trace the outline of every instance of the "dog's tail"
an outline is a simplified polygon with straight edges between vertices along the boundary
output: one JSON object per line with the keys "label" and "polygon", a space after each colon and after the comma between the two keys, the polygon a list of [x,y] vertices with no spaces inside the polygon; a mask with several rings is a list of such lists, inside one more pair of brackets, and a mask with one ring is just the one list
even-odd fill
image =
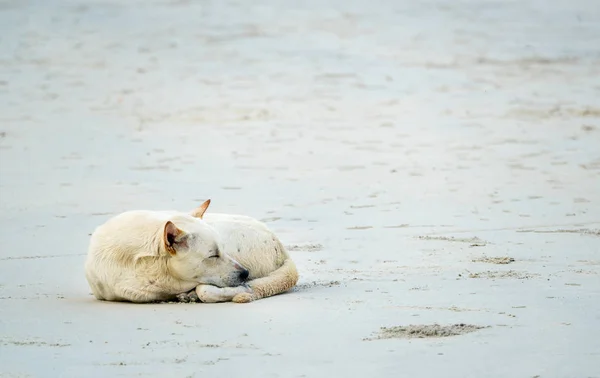
{"label": "dog's tail", "polygon": [[250,293],[242,293],[238,294],[233,298],[233,302],[240,303],[245,303],[283,293],[289,290],[295,286],[299,277],[295,264],[289,256],[288,256],[282,265],[276,270],[267,276],[250,281],[248,284],[253,291]]}

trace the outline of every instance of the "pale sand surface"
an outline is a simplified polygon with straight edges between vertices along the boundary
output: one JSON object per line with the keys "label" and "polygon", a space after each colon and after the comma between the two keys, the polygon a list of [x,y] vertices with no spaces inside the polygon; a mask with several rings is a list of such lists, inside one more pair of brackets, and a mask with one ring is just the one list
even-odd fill
{"label": "pale sand surface", "polygon": [[[535,377],[600,377],[600,36],[600,7],[597,1],[339,1],[195,1],[1,1],[0,9],[0,375],[8,377]],[[111,215],[133,208],[190,210],[206,198],[214,200],[210,211],[249,214],[267,222],[288,246],[303,278],[293,293],[248,304],[178,304],[144,305],[102,303],[91,297],[82,270],[90,232]],[[382,329],[437,330],[442,327],[464,324],[470,331],[447,337],[408,338],[380,337]]]}

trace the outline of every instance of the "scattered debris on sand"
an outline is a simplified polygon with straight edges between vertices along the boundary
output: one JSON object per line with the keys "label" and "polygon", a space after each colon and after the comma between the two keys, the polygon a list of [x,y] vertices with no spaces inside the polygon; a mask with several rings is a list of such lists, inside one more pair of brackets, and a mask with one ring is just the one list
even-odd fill
{"label": "scattered debris on sand", "polygon": [[531,273],[509,270],[507,271],[487,271],[472,273],[469,274],[469,278],[474,278],[497,279],[504,279],[508,278],[521,279],[527,279],[534,278],[540,275]]}
{"label": "scattered debris on sand", "polygon": [[465,238],[461,238],[441,236],[418,236],[418,238],[422,240],[443,241],[456,242],[469,243],[471,247],[485,246],[489,243],[477,237]]}
{"label": "scattered debris on sand", "polygon": [[332,287],[341,285],[340,281],[311,281],[313,282],[308,282],[299,284],[290,290],[292,292],[301,291],[317,287]]}
{"label": "scattered debris on sand", "polygon": [[440,338],[460,335],[477,331],[484,328],[488,328],[490,326],[482,326],[459,323],[461,324],[445,325],[434,324],[430,325],[413,325],[405,326],[381,327],[380,331],[373,337],[363,339],[366,341],[399,338],[405,339],[420,338]]}
{"label": "scattered debris on sand", "polygon": [[496,264],[509,264],[515,261],[515,259],[511,257],[505,256],[507,257],[483,257],[471,260],[473,261],[471,262],[478,262]]}
{"label": "scattered debris on sand", "polygon": [[600,229],[590,229],[583,228],[579,229],[567,229],[545,230],[520,230],[516,232],[525,233],[574,233],[582,235],[585,235],[600,236]]}
{"label": "scattered debris on sand", "polygon": [[285,246],[287,251],[294,251],[311,252],[315,252],[319,251],[323,249],[323,246],[320,244],[295,244],[293,245],[289,245]]}
{"label": "scattered debris on sand", "polygon": [[44,341],[36,340],[15,340],[7,338],[0,339],[0,345],[9,346],[7,345],[20,346],[26,346],[49,347],[67,347],[72,345],[70,344],[57,342],[53,343]]}

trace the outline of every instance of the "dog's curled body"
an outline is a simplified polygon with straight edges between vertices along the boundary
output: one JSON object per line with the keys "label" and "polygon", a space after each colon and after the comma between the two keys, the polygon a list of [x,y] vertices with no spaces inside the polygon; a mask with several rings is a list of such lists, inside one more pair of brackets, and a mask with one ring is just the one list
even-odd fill
{"label": "dog's curled body", "polygon": [[[221,235],[230,235],[222,240],[222,246],[224,252],[238,262],[249,271],[249,280],[248,285],[252,291],[237,293],[230,299],[236,302],[245,302],[275,295],[286,291],[295,286],[298,280],[298,273],[295,265],[282,243],[264,223],[246,216],[223,214],[206,214],[203,219]],[[198,287],[196,291],[201,300],[200,292],[201,287]]]}
{"label": "dog's curled body", "polygon": [[246,302],[282,293],[294,287],[298,279],[296,267],[279,239],[262,223],[250,217],[225,214],[203,214],[210,202],[208,201],[190,214],[170,211],[131,211],[115,216],[95,230],[92,236],[85,268],[86,277],[96,299],[114,301],[149,302],[171,300],[182,294],[193,290],[202,302],[220,302],[225,301]]}

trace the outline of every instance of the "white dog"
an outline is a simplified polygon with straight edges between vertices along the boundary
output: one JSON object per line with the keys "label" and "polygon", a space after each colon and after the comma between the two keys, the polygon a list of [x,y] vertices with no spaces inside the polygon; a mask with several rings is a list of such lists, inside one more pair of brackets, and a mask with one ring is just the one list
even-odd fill
{"label": "white dog", "polygon": [[201,302],[218,302],[231,301],[242,303],[282,293],[294,287],[298,280],[298,274],[294,263],[279,240],[262,222],[246,216],[222,214],[204,214],[210,203],[209,199],[191,213],[167,211],[129,211],[116,216],[97,228],[92,235],[85,268],[86,277],[94,295],[99,300],[135,302],[139,303],[172,300],[194,290]]}

